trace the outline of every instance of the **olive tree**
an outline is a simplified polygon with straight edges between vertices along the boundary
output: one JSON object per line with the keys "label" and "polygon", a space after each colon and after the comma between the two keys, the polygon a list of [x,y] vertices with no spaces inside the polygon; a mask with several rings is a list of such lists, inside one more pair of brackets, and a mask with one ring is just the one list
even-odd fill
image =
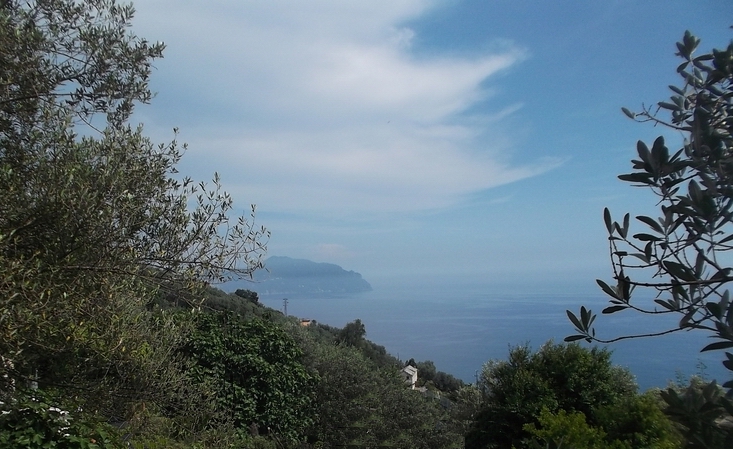
{"label": "olive tree", "polygon": [[[680,86],[669,86],[673,94],[669,100],[635,113],[625,108],[623,112],[632,119],[672,129],[685,137],[680,149],[670,152],[663,137],[658,137],[650,147],[640,140],[637,144],[638,159],[632,160],[633,172],[618,176],[621,180],[650,190],[657,196],[658,212],[655,216],[636,216],[636,222],[643,230],[633,231],[629,213],[616,222],[608,209],[604,209],[604,219],[609,237],[609,251],[614,274],[612,282],[597,280],[598,285],[609,298],[609,306],[602,310],[604,314],[632,311],[652,316],[675,315],[679,320],[676,325],[658,332],[642,332],[610,338],[597,337],[594,325],[596,314],[582,306],[579,314],[566,312],[578,334],[567,337],[566,341],[584,340],[608,343],[624,339],[655,336],[690,330],[704,331],[714,340],[701,351],[724,350],[733,347],[733,305],[728,285],[733,279],[733,261],[729,252],[733,249],[733,98],[733,42],[726,47],[695,56],[700,40],[688,32],[677,45],[677,54],[683,61],[676,69],[683,81]],[[733,415],[733,403],[714,393],[718,388],[714,381],[704,389],[705,394],[695,396],[696,400],[686,400],[671,388],[664,395],[669,416],[680,424],[691,447],[729,447],[733,442],[733,433],[721,417]],[[724,366],[733,372],[733,354],[725,351]],[[703,432],[699,422],[711,422],[716,432]],[[733,393],[733,379],[722,385]],[[706,444],[714,440],[727,441],[720,446]],[[651,295],[637,295],[637,290],[651,291]]]}
{"label": "olive tree", "polygon": [[[604,339],[597,337],[593,325],[596,315],[584,307],[576,314],[567,312],[578,333],[565,339],[609,342],[644,336],[654,336],[693,329],[707,332],[717,340],[704,347],[703,351],[733,348],[733,306],[727,286],[733,279],[733,267],[730,252],[733,247],[733,97],[733,42],[726,48],[694,56],[700,40],[687,32],[677,47],[677,54],[683,61],[676,70],[683,80],[681,87],[669,86],[674,94],[670,100],[634,113],[624,108],[623,112],[632,119],[672,128],[685,136],[681,149],[671,152],[660,135],[650,147],[640,140],[637,144],[638,159],[632,160],[633,172],[618,176],[623,181],[649,189],[658,196],[659,213],[655,216],[637,216],[636,220],[643,230],[632,232],[629,214],[615,222],[609,210],[604,209],[604,220],[609,236],[609,249],[614,275],[614,282],[596,281],[609,299],[610,305],[602,311],[606,314],[629,311],[652,315],[674,314],[679,317],[678,325],[664,331]],[[637,287],[653,291],[653,300],[646,302],[634,295]],[[733,355],[726,353],[725,367],[733,370]],[[671,117],[659,117],[662,111],[671,113]],[[725,385],[733,388],[733,381]]]}
{"label": "olive tree", "polygon": [[[250,274],[261,265],[268,233],[254,224],[254,213],[231,220],[232,198],[221,190],[218,175],[211,186],[178,176],[175,170],[183,151],[176,141],[158,146],[144,136],[142,127],[130,123],[135,104],[152,100],[148,82],[153,61],[161,56],[165,45],[139,38],[129,30],[134,8],[108,0],[0,0],[0,192],[0,377],[10,385],[25,385],[32,379],[49,388],[71,388],[76,393],[120,411],[112,402],[122,397],[134,400],[163,390],[152,385],[183,332],[169,319],[146,311],[162,295],[175,294],[196,302],[198,288],[210,283]],[[101,404],[86,409],[105,409]]]}

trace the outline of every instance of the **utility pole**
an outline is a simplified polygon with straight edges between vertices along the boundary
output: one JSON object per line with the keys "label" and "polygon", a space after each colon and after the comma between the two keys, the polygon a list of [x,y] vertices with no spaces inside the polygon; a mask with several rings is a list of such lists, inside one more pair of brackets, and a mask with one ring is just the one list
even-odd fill
{"label": "utility pole", "polygon": [[287,318],[288,315],[287,308],[288,303],[288,299],[286,298],[283,299],[283,304],[284,314]]}

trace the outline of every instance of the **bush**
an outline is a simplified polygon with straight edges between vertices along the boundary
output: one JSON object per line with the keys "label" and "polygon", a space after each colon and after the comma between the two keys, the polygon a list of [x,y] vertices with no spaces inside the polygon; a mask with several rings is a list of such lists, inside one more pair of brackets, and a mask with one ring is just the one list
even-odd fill
{"label": "bush", "polygon": [[538,424],[538,419],[543,409],[555,413],[561,410],[582,413],[591,425],[597,424],[596,412],[599,408],[615,404],[625,397],[633,396],[637,388],[630,373],[626,369],[612,365],[609,351],[597,348],[587,349],[575,344],[556,344],[549,342],[534,353],[526,346],[511,348],[508,361],[491,360],[485,365],[478,383],[482,396],[482,404],[471,429],[466,436],[466,448],[503,447],[525,447],[524,441],[529,435],[524,428],[524,424],[533,423]]}
{"label": "bush", "polygon": [[59,404],[51,396],[39,390],[28,392],[17,392],[14,400],[0,406],[0,447],[38,449],[54,448],[61,449],[111,449],[124,447],[119,436],[113,427],[101,421],[88,418],[81,414],[71,413],[53,404]]}

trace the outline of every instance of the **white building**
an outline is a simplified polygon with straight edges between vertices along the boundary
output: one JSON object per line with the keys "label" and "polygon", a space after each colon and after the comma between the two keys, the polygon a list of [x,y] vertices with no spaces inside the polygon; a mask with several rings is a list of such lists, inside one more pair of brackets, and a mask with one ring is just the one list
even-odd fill
{"label": "white building", "polygon": [[403,377],[405,381],[410,387],[411,389],[415,389],[415,385],[417,381],[418,377],[418,369],[410,365],[407,365],[402,369],[400,373]]}

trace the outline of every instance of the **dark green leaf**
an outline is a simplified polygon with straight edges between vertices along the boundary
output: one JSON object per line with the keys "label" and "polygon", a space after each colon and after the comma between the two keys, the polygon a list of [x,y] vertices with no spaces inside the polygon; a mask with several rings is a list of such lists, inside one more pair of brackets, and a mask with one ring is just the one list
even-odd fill
{"label": "dark green leaf", "polygon": [[575,327],[579,330],[584,331],[586,330],[581,324],[577,317],[574,313],[569,310],[566,310],[567,315],[570,320]]}
{"label": "dark green leaf", "polygon": [[585,335],[576,335],[578,334],[570,336],[564,338],[564,341],[567,342],[572,342],[577,341],[588,337],[584,336]]}
{"label": "dark green leaf", "polygon": [[623,229],[619,223],[617,222],[615,222],[613,223],[615,231],[617,232],[620,237],[620,239],[624,239],[625,237],[621,234],[623,233]]}
{"label": "dark green leaf", "polygon": [[716,350],[725,349],[733,347],[733,341],[721,341],[723,342],[718,342],[710,344],[704,347],[700,352],[704,352],[712,350]]}
{"label": "dark green leaf", "polygon": [[636,183],[647,184],[653,184],[653,179],[652,175],[644,173],[632,173],[628,174],[619,175],[618,178],[623,181]]}
{"label": "dark green leaf", "polygon": [[663,233],[662,227],[660,225],[657,221],[647,216],[636,216],[637,220],[641,221],[649,226],[655,231],[661,234]]}
{"label": "dark green leaf", "polygon": [[632,112],[628,109],[624,107],[622,107],[622,112],[628,117],[635,120],[636,114]]}
{"label": "dark green leaf", "polygon": [[676,45],[678,50],[678,54],[681,56],[686,59],[690,59],[690,50],[687,49],[682,43],[678,42]]}
{"label": "dark green leaf", "polygon": [[658,105],[661,108],[674,111],[680,109],[677,105],[665,102],[659,102]]}
{"label": "dark green leaf", "polygon": [[715,318],[720,319],[722,315],[721,313],[721,309],[718,303],[711,302],[706,304],[707,309]]}
{"label": "dark green leaf", "polygon": [[727,359],[728,360],[723,361],[723,365],[728,369],[732,371],[733,371],[733,354],[726,352],[725,355]]}
{"label": "dark green leaf", "polygon": [[730,268],[723,268],[715,273],[714,275],[710,277],[711,282],[712,281],[723,281],[727,279],[731,270]]}
{"label": "dark green leaf", "polygon": [[648,148],[644,142],[640,140],[638,141],[637,142],[637,151],[640,158],[644,163],[649,164],[650,157],[650,153]]}
{"label": "dark green leaf", "polygon": [[701,277],[706,263],[705,256],[701,251],[698,251],[698,254],[696,260],[694,272],[696,278],[700,278]]}
{"label": "dark green leaf", "polygon": [[668,162],[669,157],[669,153],[667,148],[664,142],[664,138],[661,136],[654,141],[651,153],[654,167],[661,167]]}
{"label": "dark green leaf", "polygon": [[694,281],[697,279],[691,273],[689,268],[681,264],[675,262],[669,261],[664,261],[663,265],[669,274],[676,278],[680,279],[684,281]]}
{"label": "dark green leaf", "polygon": [[729,303],[729,293],[727,289],[724,294],[723,299],[721,302],[726,304],[726,315],[725,320],[728,326],[733,330],[733,303]]}
{"label": "dark green leaf", "polygon": [[652,242],[658,242],[664,240],[660,238],[659,237],[644,233],[639,233],[641,234],[636,234],[632,237],[634,238],[641,241]]}
{"label": "dark green leaf", "polygon": [[672,311],[676,311],[677,309],[673,301],[669,301],[658,299],[657,299],[653,301],[666,309]]}
{"label": "dark green leaf", "polygon": [[637,253],[632,253],[631,256],[634,257],[635,257],[645,263],[649,263],[650,262],[646,255],[645,254]]}
{"label": "dark green leaf", "polygon": [[694,328],[697,326],[693,323],[690,323],[690,322],[695,314],[697,313],[698,309],[696,308],[690,308],[680,320],[679,325],[680,328]]}
{"label": "dark green leaf", "polygon": [[618,279],[617,291],[621,293],[623,302],[629,303],[631,292],[631,285],[628,277],[623,276],[623,271],[622,274]]}
{"label": "dark green leaf", "polygon": [[644,252],[645,252],[645,256],[647,259],[647,260],[651,261],[653,250],[653,242],[649,242],[645,247]]}
{"label": "dark green leaf", "polygon": [[627,212],[624,217],[623,222],[622,233],[621,237],[625,239],[627,237],[629,228],[630,216]]}
{"label": "dark green leaf", "polygon": [[685,95],[685,92],[681,89],[675,86],[671,85],[667,86],[674,92],[680,95]]}
{"label": "dark green leaf", "polygon": [[604,208],[604,214],[603,212],[604,217],[604,221],[609,235],[613,235],[613,229],[611,216],[610,212],[608,208]]}
{"label": "dark green leaf", "polygon": [[695,180],[691,180],[689,183],[688,188],[689,194],[694,203],[700,203],[701,200],[703,195],[701,190],[698,184]]}
{"label": "dark green leaf", "polygon": [[699,39],[692,34],[689,30],[686,30],[683,37],[683,41],[686,51],[687,49],[688,55],[693,53],[699,43]]}
{"label": "dark green leaf", "polygon": [[598,279],[596,281],[597,283],[606,294],[610,296],[619,300],[623,299],[618,295],[616,291],[606,283],[602,280]]}
{"label": "dark green leaf", "polygon": [[586,306],[581,306],[580,313],[581,317],[580,315],[581,323],[583,324],[585,329],[589,328],[588,327],[589,319],[590,315],[589,310],[584,307]]}
{"label": "dark green leaf", "polygon": [[602,313],[605,314],[610,314],[623,310],[627,309],[629,307],[625,306],[618,305],[616,306],[611,306],[604,309],[603,309]]}

